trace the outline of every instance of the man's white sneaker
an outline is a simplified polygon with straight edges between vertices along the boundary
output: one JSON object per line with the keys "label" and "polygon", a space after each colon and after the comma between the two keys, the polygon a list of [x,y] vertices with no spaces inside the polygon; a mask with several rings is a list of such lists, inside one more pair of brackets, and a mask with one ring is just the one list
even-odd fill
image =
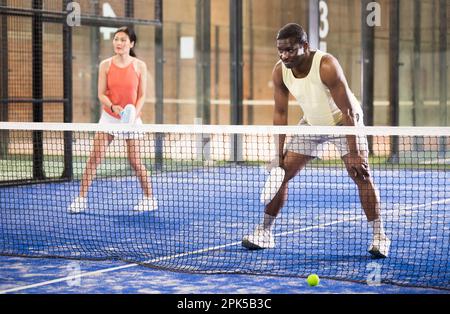
{"label": "man's white sneaker", "polygon": [[134,208],[135,211],[152,211],[157,209],[158,208],[157,199],[152,196],[150,197],[144,196]]}
{"label": "man's white sneaker", "polygon": [[253,250],[263,249],[270,248],[274,248],[275,246],[274,236],[270,230],[264,230],[263,226],[258,225],[252,234],[244,236],[242,242],[242,246],[248,249]]}
{"label": "man's white sneaker", "polygon": [[370,247],[369,248],[369,252],[373,257],[378,258],[384,258],[388,257],[390,248],[391,242],[387,237],[386,235],[375,235],[373,239],[373,241]]}
{"label": "man's white sneaker", "polygon": [[71,214],[77,214],[85,211],[87,207],[87,198],[85,197],[76,197],[69,206],[68,211]]}

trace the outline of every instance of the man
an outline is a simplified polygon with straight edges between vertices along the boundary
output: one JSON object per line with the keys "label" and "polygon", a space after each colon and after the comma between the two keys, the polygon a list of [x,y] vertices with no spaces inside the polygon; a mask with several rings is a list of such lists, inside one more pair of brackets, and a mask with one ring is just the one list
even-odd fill
{"label": "man", "polygon": [[[308,43],[306,33],[299,24],[290,23],[281,28],[277,36],[277,47],[280,60],[274,67],[273,74],[275,108],[274,113],[274,125],[287,125],[288,102],[290,92],[299,103],[304,113],[299,125],[318,125],[333,126],[337,125],[352,126],[363,126],[362,108],[349,88],[341,66],[334,57],[318,50],[312,51]],[[345,165],[349,175],[357,185],[361,203],[370,226],[373,232],[373,240],[369,250],[373,257],[382,258],[389,256],[390,241],[385,234],[381,218],[379,194],[372,180],[368,163],[368,152],[366,137],[354,136],[333,137],[327,136],[304,137],[294,136],[287,143],[285,152],[285,135],[280,135],[277,145],[277,159],[279,164],[285,171],[285,177],[277,194],[266,207],[263,221],[252,234],[243,237],[242,245],[249,249],[262,249],[276,247],[272,231],[275,220],[287,197],[288,182],[304,168],[306,164],[317,156],[317,146],[325,142],[329,142],[335,145]]]}

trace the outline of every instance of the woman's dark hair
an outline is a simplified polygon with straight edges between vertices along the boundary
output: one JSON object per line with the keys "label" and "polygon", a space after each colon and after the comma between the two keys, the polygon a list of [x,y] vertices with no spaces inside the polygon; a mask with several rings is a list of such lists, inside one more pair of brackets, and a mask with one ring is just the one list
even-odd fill
{"label": "woman's dark hair", "polygon": [[293,23],[289,23],[282,27],[279,31],[277,35],[277,40],[283,39],[296,38],[296,39],[299,44],[303,44],[308,42],[308,39],[307,34],[304,30],[299,24]]}
{"label": "woman's dark hair", "polygon": [[[137,37],[133,29],[126,26],[124,26],[119,28],[115,31],[114,36],[118,33],[121,32],[126,33],[130,40],[130,42],[134,42],[134,47],[136,46],[137,41]],[[133,48],[131,48],[130,51],[130,56],[135,57],[136,57],[136,55]]]}

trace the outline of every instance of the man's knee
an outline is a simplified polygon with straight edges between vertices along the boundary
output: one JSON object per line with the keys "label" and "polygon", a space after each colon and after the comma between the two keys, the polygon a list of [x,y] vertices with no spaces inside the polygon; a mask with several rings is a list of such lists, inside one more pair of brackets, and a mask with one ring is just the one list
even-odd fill
{"label": "man's knee", "polygon": [[283,160],[283,168],[285,171],[285,182],[289,181],[299,173],[311,159],[314,159],[312,157],[300,155],[294,155],[286,154]]}

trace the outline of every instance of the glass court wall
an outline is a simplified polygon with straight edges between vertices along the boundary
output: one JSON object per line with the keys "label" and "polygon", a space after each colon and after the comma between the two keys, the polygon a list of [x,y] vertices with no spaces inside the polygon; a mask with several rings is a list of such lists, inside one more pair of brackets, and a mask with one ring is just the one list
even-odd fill
{"label": "glass court wall", "polygon": [[[163,55],[159,61],[155,61],[155,26],[135,24],[138,40],[136,51],[139,57],[147,63],[149,74],[146,103],[143,118],[145,123],[156,123],[156,83],[163,84],[163,123],[188,124],[196,123],[217,124],[230,124],[233,105],[232,85],[235,81],[232,70],[236,62],[232,53],[235,44],[242,48],[242,58],[237,61],[242,68],[242,83],[238,88],[242,98],[242,124],[272,124],[273,101],[272,70],[278,59],[275,43],[276,34],[280,27],[289,22],[299,23],[318,41],[312,48],[321,48],[337,57],[343,68],[350,87],[358,99],[362,99],[362,13],[365,9],[377,14],[377,25],[373,26],[374,67],[373,74],[373,125],[392,125],[391,70],[393,66],[398,68],[398,125],[437,126],[449,125],[450,114],[448,92],[449,85],[448,46],[450,2],[445,0],[384,0],[372,1],[350,0],[163,0]],[[98,122],[100,108],[97,96],[97,74],[100,61],[112,55],[112,33],[115,28],[83,25],[72,27],[72,85],[73,91],[72,122]],[[9,71],[2,67],[1,88],[2,98],[32,97],[31,58],[21,51],[32,44],[32,25],[28,18],[6,16],[2,12],[0,28],[4,48],[0,58]],[[44,94],[50,97],[62,98],[62,80],[45,85],[45,77],[62,77],[63,53],[61,25],[46,23],[43,32]],[[153,19],[155,15],[155,0],[107,0],[87,1],[79,1],[82,13],[108,17],[143,19]],[[2,110],[1,121],[30,121],[31,104],[9,104],[9,111]],[[62,112],[59,105],[48,104],[44,112],[44,121],[62,121]],[[393,32],[396,20],[399,29],[397,38],[399,51],[398,62],[391,64]],[[292,98],[289,108],[289,124],[296,124],[303,113]],[[238,34],[232,27],[237,13],[229,11],[239,5],[242,26]],[[25,1],[2,0],[1,5],[7,8],[27,6]],[[44,1],[46,10],[61,10],[63,1]],[[310,26],[316,17],[318,26],[317,33]],[[393,4],[398,4],[397,16],[392,12]],[[162,62],[161,74],[156,67],[157,62]],[[316,6],[317,17],[311,13]],[[366,9],[362,3],[371,5]]]}

